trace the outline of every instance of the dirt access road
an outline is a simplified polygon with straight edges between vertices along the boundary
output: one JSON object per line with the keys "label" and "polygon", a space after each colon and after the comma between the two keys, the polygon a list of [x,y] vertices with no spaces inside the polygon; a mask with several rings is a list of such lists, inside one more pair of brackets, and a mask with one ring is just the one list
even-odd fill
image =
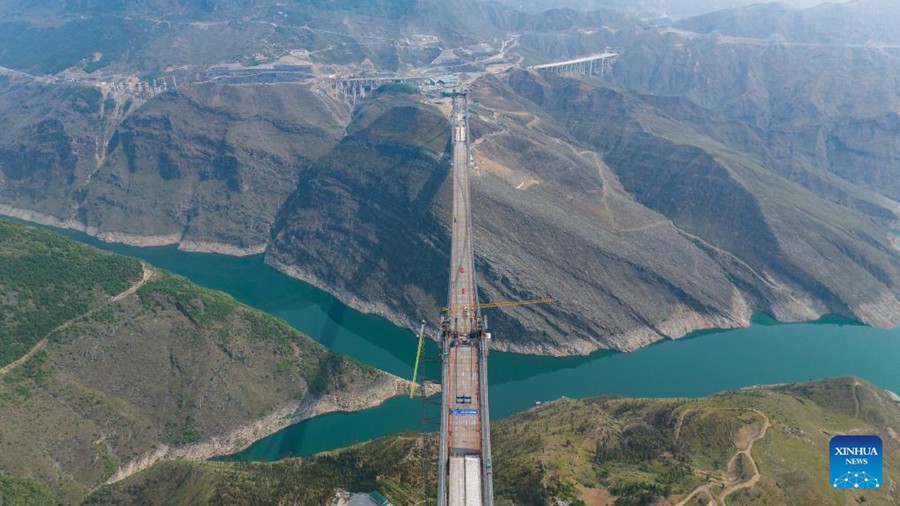
{"label": "dirt access road", "polygon": [[83,314],[71,319],[56,327],[34,345],[31,349],[18,359],[0,368],[0,379],[10,371],[26,362],[46,346],[49,337],[55,333],[63,330],[75,322],[94,314],[108,305],[115,303],[134,293],[149,280],[153,276],[154,272],[150,265],[142,262],[143,273],[141,279],[137,281],[124,291],[112,297],[105,303]]}
{"label": "dirt access road", "polygon": [[[739,490],[752,487],[758,482],[761,476],[757,465],[751,454],[754,443],[765,436],[770,426],[770,420],[766,414],[755,409],[750,410],[762,417],[763,425],[759,431],[747,441],[746,447],[738,450],[726,465],[726,470],[730,468],[741,455],[745,456],[753,468],[754,475],[746,481],[740,482],[739,478],[731,482],[719,481],[715,482],[725,487],[716,499],[707,483],[696,488],[675,506],[686,506],[696,495],[705,494],[709,499],[708,506],[724,506],[728,496]],[[678,437],[684,417],[688,411],[684,411],[679,419],[676,428],[676,438]]]}

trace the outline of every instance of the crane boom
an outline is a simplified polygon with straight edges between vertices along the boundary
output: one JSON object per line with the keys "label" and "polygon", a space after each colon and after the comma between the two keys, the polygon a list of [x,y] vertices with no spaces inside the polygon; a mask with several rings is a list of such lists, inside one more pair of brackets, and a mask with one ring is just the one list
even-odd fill
{"label": "crane boom", "polygon": [[413,399],[414,393],[414,387],[415,389],[419,365],[421,358],[422,350],[423,346],[424,336],[425,321],[423,319],[418,335],[418,344],[417,353],[414,365],[413,376],[410,385],[409,397]]}
{"label": "crane boom", "polygon": [[[478,304],[478,307],[481,309],[519,306],[526,305],[554,302],[556,300],[552,298],[543,298],[539,299],[536,299],[520,301],[506,301]],[[443,307],[441,311],[446,312],[466,307],[467,305],[459,305],[451,307]]]}

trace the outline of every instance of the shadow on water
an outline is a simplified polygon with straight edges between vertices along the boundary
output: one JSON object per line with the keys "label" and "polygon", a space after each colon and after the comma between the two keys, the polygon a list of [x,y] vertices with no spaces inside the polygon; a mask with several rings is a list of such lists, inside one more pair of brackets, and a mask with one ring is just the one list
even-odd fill
{"label": "shadow on water", "polygon": [[601,358],[615,355],[619,352],[602,350],[586,356],[573,356],[549,358],[545,356],[516,354],[508,352],[491,351],[489,358],[490,363],[489,372],[489,385],[499,385],[519,381],[541,374],[548,374],[577,368],[585,364]]}
{"label": "shadow on water", "polygon": [[[309,423],[298,423],[290,431],[277,433],[270,443],[263,445],[267,450],[267,455],[274,455],[278,458],[284,458],[292,456],[295,448],[307,448],[310,444],[308,437]],[[320,358],[315,375],[309,383],[309,394],[313,397],[318,397],[326,394],[328,388],[340,374],[340,356],[331,354]]]}
{"label": "shadow on water", "polygon": [[[661,342],[630,353],[599,352],[587,357],[551,358],[492,353],[490,360],[491,418],[498,420],[532,407],[537,401],[549,401],[564,396],[577,398],[604,395],[636,397],[697,397],[752,385],[802,381],[833,376],[858,376],[890,390],[900,390],[900,329],[877,329],[852,324],[845,319],[828,318],[816,322],[774,325],[754,324],[746,328],[715,332],[704,332],[681,340]],[[284,454],[284,444],[290,444],[292,455],[306,455],[389,434],[418,428],[418,401],[396,396],[382,405],[359,413],[323,416],[299,424],[258,442],[231,458],[249,460],[272,460]],[[332,432],[321,432],[325,426]]]}
{"label": "shadow on water", "polygon": [[326,313],[327,317],[323,323],[322,327],[318,333],[318,341],[330,349],[334,349],[334,344],[341,329],[341,325],[337,322],[342,322],[347,311],[347,306],[334,301],[330,306]]}
{"label": "shadow on water", "polygon": [[[854,375],[900,393],[900,329],[874,329],[842,317],[825,316],[815,322],[783,324],[764,314],[757,314],[748,328],[727,330],[700,330],[677,340],[666,340],[630,353],[597,352],[588,356],[556,358],[491,352],[489,373],[492,419],[500,419],[559,396],[578,397],[613,395],[636,397],[695,397],[756,384],[802,381],[817,378]],[[62,231],[65,235],[107,250],[139,257],[157,266],[185,276],[199,284],[230,293],[236,299],[285,319],[288,323],[337,352],[402,377],[410,378],[416,350],[415,334],[377,316],[363,314],[345,306],[322,290],[284,275],[264,264],[261,255],[240,258],[178,251],[175,247],[140,248],[102,243],[78,232]],[[296,424],[257,442],[233,458],[269,461],[285,455],[309,455],[396,432],[420,429],[420,401],[399,395],[374,408],[353,413],[331,413]],[[426,363],[426,377],[439,377],[439,363]],[[438,349],[433,341],[427,341],[427,355],[438,356]]]}

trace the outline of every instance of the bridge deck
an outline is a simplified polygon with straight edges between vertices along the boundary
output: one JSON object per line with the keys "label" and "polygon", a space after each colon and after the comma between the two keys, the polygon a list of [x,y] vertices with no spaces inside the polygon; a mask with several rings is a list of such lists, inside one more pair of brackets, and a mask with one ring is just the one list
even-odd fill
{"label": "bridge deck", "polygon": [[584,57],[563,61],[554,62],[531,66],[530,68],[537,70],[551,68],[560,66],[571,65],[580,63],[584,63],[592,61],[601,60],[618,56],[618,53],[606,52],[591,55]]}
{"label": "bridge deck", "polygon": [[[438,505],[445,506],[449,497],[451,505],[492,505],[490,473],[485,473],[484,463],[490,463],[489,438],[483,431],[487,424],[487,406],[484,401],[486,385],[482,384],[481,371],[484,366],[484,351],[477,323],[477,290],[474,272],[474,257],[469,185],[469,166],[467,103],[465,96],[454,96],[452,112],[453,137],[452,156],[453,210],[451,229],[452,242],[447,322],[449,326],[443,340],[444,358],[440,469]],[[465,467],[461,465],[462,459],[467,459]],[[443,482],[446,471],[446,490]]]}
{"label": "bridge deck", "polygon": [[480,421],[479,410],[480,404],[478,383],[478,355],[476,347],[468,345],[450,347],[449,363],[451,368],[451,378],[449,406],[450,412],[449,440],[450,444],[450,455],[466,454],[480,451],[481,445]]}
{"label": "bridge deck", "polygon": [[[475,328],[476,287],[475,282],[469,190],[468,152],[466,116],[466,100],[455,96],[452,114],[454,139],[452,156],[453,192],[454,197],[453,210],[451,265],[449,304],[450,327],[453,335],[460,340],[458,346],[455,341],[450,344],[448,361],[450,369],[449,430],[450,455],[480,450],[480,428],[477,415],[478,409],[479,376],[477,343],[462,344]],[[469,403],[457,402],[465,397],[469,398]]]}

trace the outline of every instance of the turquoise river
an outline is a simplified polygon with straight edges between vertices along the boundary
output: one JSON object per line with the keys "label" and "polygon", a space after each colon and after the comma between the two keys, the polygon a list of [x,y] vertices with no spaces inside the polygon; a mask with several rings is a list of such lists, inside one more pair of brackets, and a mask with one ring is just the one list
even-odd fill
{"label": "turquoise river", "polygon": [[[782,324],[760,314],[749,328],[721,331],[700,331],[678,340],[661,342],[632,353],[598,352],[586,357],[555,358],[492,352],[488,363],[492,420],[497,420],[554,398],[611,395],[643,397],[698,396],[751,385],[789,382],[853,374],[900,394],[900,329],[874,329],[836,317],[826,317],[814,323]],[[376,316],[363,314],[344,305],[322,290],[284,275],[265,265],[261,255],[238,258],[223,255],[179,252],[175,247],[140,248],[99,242],[81,233],[61,231],[65,235],[104,249],[139,257],[157,266],[185,276],[203,286],[225,291],[239,300],[281,318],[329,348],[402,377],[410,378],[415,354],[415,335]],[[433,421],[437,415],[436,405],[399,395],[372,409],[357,412],[328,414],[299,423],[259,441],[230,459],[271,460],[288,456],[304,456],[393,433],[422,429],[422,407]],[[426,376],[438,376],[435,361],[426,364]],[[430,342],[426,354],[436,358],[438,348]]]}

